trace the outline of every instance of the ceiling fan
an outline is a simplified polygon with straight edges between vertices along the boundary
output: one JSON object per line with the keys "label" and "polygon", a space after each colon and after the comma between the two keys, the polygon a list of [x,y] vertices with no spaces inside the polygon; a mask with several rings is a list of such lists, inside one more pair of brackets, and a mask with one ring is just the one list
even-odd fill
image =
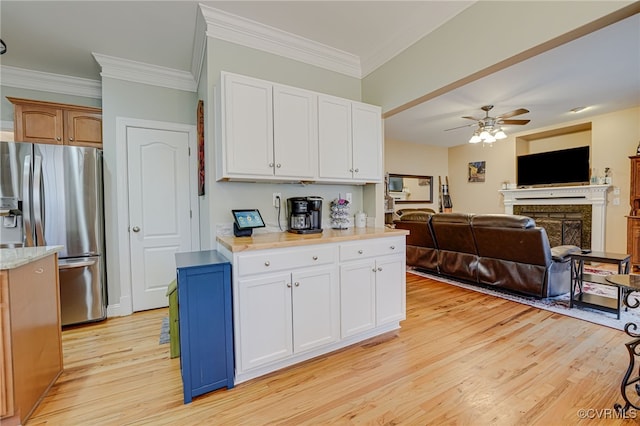
{"label": "ceiling fan", "polygon": [[527,119],[509,119],[515,116],[528,113],[529,109],[521,108],[493,117],[489,117],[489,111],[495,106],[491,105],[485,105],[480,108],[485,112],[485,117],[479,118],[468,116],[464,116],[461,118],[472,120],[476,123],[445,129],[447,131],[476,125],[477,129],[469,142],[473,143],[482,142],[492,142],[498,139],[504,139],[506,135],[500,126],[505,125],[525,125],[531,121]]}

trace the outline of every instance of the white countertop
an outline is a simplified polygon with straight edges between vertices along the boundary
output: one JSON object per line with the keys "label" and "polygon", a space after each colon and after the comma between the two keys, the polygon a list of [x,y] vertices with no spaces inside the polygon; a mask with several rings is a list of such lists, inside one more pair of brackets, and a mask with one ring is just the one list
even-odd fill
{"label": "white countertop", "polygon": [[14,269],[47,256],[52,255],[62,250],[65,246],[56,245],[58,246],[51,246],[29,247],[22,248],[0,249],[0,270]]}

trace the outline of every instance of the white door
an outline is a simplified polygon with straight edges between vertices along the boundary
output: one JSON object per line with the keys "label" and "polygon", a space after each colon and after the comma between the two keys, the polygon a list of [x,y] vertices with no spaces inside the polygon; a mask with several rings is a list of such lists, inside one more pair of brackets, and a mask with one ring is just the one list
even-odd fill
{"label": "white door", "polygon": [[383,177],[382,156],[382,132],[381,109],[376,106],[359,103],[352,103],[352,142],[354,179],[370,182],[381,182]]}
{"label": "white door", "polygon": [[319,136],[319,178],[342,180],[351,180],[353,176],[351,126],[351,102],[344,99],[326,96],[318,96]]}
{"label": "white door", "polygon": [[318,148],[317,99],[315,94],[299,89],[275,85],[273,95],[275,176],[284,177],[315,179],[317,175],[318,162],[317,157]]}
{"label": "white door", "polygon": [[331,266],[326,268],[316,268],[302,272],[292,272],[293,290],[293,337],[294,353],[298,353],[328,344],[336,341],[340,338],[339,323],[340,318],[339,307],[339,285],[335,268]]}
{"label": "white door", "polygon": [[168,306],[168,299],[166,295],[167,286],[176,277],[175,253],[179,251],[191,251],[190,191],[189,190],[189,133],[183,132],[131,127],[127,127],[128,178],[129,184],[129,236],[131,259],[132,311],[138,311]]}

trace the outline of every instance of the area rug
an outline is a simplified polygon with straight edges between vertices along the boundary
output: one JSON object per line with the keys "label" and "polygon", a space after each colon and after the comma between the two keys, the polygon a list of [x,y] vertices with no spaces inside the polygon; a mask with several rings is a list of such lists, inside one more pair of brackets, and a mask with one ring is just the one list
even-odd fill
{"label": "area rug", "polygon": [[[580,307],[569,308],[569,293],[551,298],[539,299],[510,293],[466,283],[428,273],[411,267],[407,267],[407,272],[437,281],[453,285],[473,291],[498,297],[541,309],[583,320],[620,330],[624,330],[625,323],[633,322],[640,325],[640,308],[627,310],[623,307],[619,321],[614,314],[588,308]],[[608,297],[617,298],[617,292],[615,287],[584,282],[583,291]],[[585,272],[602,275],[608,275],[612,272],[602,270],[585,268]],[[631,297],[636,296],[640,299],[640,294],[636,293]]]}
{"label": "area rug", "polygon": [[169,343],[170,341],[169,326],[169,317],[164,317],[162,320],[160,333],[159,342],[160,345]]}

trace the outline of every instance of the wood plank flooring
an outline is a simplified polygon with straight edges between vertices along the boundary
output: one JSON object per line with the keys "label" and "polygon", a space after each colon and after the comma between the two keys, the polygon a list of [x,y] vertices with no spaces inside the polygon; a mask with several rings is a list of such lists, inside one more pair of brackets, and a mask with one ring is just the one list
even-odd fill
{"label": "wood plank flooring", "polygon": [[[611,406],[620,401],[620,382],[628,364],[628,356],[624,343],[631,339],[623,332],[415,276],[407,273],[407,316],[400,331],[237,385],[233,390],[220,390],[197,398],[190,404],[183,406],[179,359],[169,359],[169,344],[158,345],[161,318],[168,315],[168,309],[153,310],[63,331],[63,342],[65,371],[26,425],[154,425],[371,424],[442,425],[612,425],[637,424],[638,419],[617,419]],[[590,418],[582,419],[579,410],[587,410]]]}

